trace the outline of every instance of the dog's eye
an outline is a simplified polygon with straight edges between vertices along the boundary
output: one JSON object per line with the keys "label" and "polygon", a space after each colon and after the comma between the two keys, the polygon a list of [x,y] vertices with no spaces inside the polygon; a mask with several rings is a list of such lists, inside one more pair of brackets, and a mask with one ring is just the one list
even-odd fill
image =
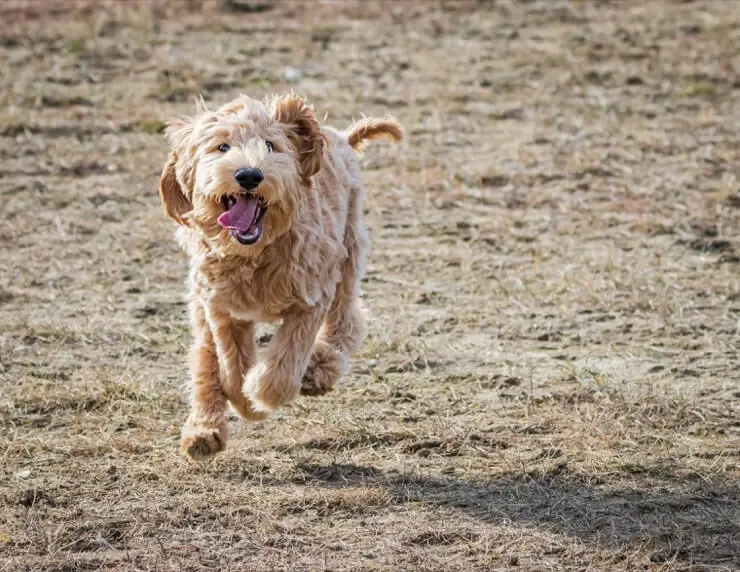
{"label": "dog's eye", "polygon": [[223,153],[225,153],[230,150],[230,146],[227,144],[221,144],[218,148],[219,151]]}
{"label": "dog's eye", "polygon": [[272,142],[271,141],[267,141],[265,142],[269,153],[272,153],[274,150],[274,146]]}

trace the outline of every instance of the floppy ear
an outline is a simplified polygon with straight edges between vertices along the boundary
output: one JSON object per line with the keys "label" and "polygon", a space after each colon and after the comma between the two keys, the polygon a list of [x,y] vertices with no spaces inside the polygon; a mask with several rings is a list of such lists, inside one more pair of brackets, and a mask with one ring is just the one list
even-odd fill
{"label": "floppy ear", "polygon": [[288,137],[298,151],[298,160],[304,182],[308,183],[311,177],[320,169],[323,152],[327,144],[327,140],[321,129],[312,107],[302,98],[294,94],[290,94],[278,100],[274,105],[274,110],[273,114],[276,121],[283,125]]}
{"label": "floppy ear", "polygon": [[176,152],[171,151],[167,162],[162,172],[159,185],[159,194],[163,204],[163,208],[165,213],[179,224],[187,226],[187,221],[182,217],[193,208],[189,199],[185,195],[179,182],[176,175],[176,166],[178,157]]}
{"label": "floppy ear", "polygon": [[192,209],[192,205],[177,176],[177,170],[179,157],[177,149],[183,147],[192,128],[188,122],[179,120],[171,122],[167,130],[167,136],[174,149],[170,153],[161,175],[159,186],[159,194],[162,201],[164,212],[179,224],[188,226],[184,215]]}

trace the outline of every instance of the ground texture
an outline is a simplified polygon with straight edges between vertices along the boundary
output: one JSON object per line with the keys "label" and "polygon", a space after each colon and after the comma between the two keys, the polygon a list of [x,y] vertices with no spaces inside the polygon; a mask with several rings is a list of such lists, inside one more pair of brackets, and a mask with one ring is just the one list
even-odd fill
{"label": "ground texture", "polygon": [[[684,570],[740,570],[740,11],[740,3],[715,1],[343,2],[109,2],[101,4],[6,0],[0,11],[0,570]],[[373,145],[363,157],[373,251],[364,287],[371,333],[339,389],[323,399],[303,399],[259,425],[234,422],[228,450],[210,462],[195,465],[178,454],[178,430],[187,413],[185,353],[190,341],[183,298],[186,260],[177,248],[155,192],[167,149],[161,133],[164,119],[192,112],[197,94],[218,105],[242,91],[257,96],[290,89],[309,95],[328,122],[341,128],[362,114],[395,114],[409,135],[402,146]]]}

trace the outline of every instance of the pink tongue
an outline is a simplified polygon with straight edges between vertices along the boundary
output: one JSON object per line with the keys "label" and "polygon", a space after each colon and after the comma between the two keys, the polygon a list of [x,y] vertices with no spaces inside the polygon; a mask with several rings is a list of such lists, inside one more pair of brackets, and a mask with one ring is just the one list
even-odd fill
{"label": "pink tongue", "polygon": [[237,202],[230,209],[219,216],[218,221],[222,227],[235,230],[242,234],[246,233],[251,227],[255,220],[258,204],[258,199],[251,195],[243,195],[241,194],[237,196]]}

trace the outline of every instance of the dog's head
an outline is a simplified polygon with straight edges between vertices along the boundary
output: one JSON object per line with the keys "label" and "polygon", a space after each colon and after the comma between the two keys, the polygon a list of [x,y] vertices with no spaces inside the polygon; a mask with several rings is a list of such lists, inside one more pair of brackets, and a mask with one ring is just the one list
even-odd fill
{"label": "dog's head", "polygon": [[166,131],[172,149],[161,176],[159,191],[166,214],[178,223],[199,230],[214,247],[225,253],[248,254],[250,244],[268,244],[288,229],[307,193],[311,192],[311,178],[319,169],[326,142],[312,108],[300,97],[289,95],[264,104],[246,96],[242,96],[214,111],[208,111],[202,103],[197,114],[193,119],[172,121]]}

